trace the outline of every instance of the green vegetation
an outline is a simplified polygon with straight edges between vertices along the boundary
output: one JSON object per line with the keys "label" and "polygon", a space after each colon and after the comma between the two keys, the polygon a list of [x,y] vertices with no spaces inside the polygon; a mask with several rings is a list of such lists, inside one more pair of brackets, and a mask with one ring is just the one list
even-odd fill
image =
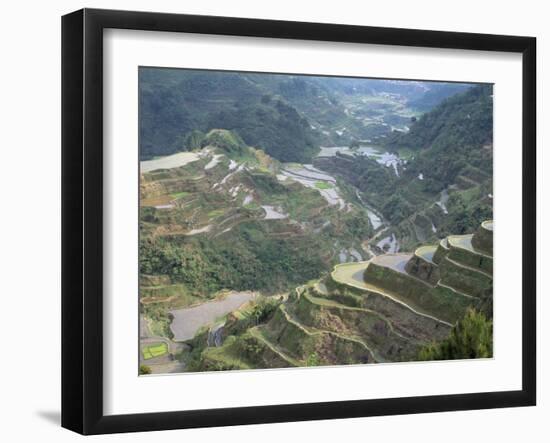
{"label": "green vegetation", "polygon": [[[171,284],[169,283],[165,285],[148,285],[143,282],[140,285],[140,296],[142,303],[153,306],[157,303],[163,303],[170,302],[170,306],[187,307],[202,300],[189,292],[184,284]],[[168,280],[170,282],[169,277]]]}
{"label": "green vegetation", "polygon": [[161,356],[162,356],[168,353],[168,347],[166,343],[162,342],[158,343],[146,345],[143,345],[141,350],[144,359],[146,360]]}
{"label": "green vegetation", "polygon": [[493,354],[493,323],[483,314],[478,312],[473,309],[469,309],[464,316],[453,328],[449,337],[441,342],[428,345],[419,351],[418,360],[422,361],[433,360],[464,359],[481,358],[492,358]]}
{"label": "green vegetation", "polygon": [[325,189],[331,189],[334,187],[331,183],[327,182],[319,181],[315,183],[316,188],[324,190]]}
{"label": "green vegetation", "polygon": [[[446,97],[465,89],[468,85],[441,83],[414,84],[410,82],[324,77],[151,68],[141,67],[139,71],[140,139],[140,159],[147,159],[184,150],[193,150],[204,145],[203,135],[213,128],[229,129],[239,134],[247,145],[263,149],[278,160],[309,162],[320,145],[329,146],[390,134],[390,125],[402,127],[410,123],[410,118],[418,113],[415,109],[427,111]],[[409,100],[412,105],[404,106],[403,99]]]}
{"label": "green vegetation", "polygon": [[[375,257],[368,263],[354,263],[337,265],[330,278],[310,282],[292,291],[287,298],[262,298],[226,317],[223,344],[218,347],[209,347],[204,330],[191,341],[193,349],[188,367],[191,371],[325,365],[419,360],[492,357],[492,286],[480,290],[472,272],[485,272],[467,268],[456,267],[461,281],[472,283],[479,298],[451,287],[429,282],[427,276],[407,265],[399,271],[392,268],[403,259],[413,262],[427,255],[433,255],[435,246],[420,248],[417,254]],[[447,249],[436,262],[442,264],[453,249]],[[431,261],[424,261],[425,265],[437,269],[439,265]],[[469,244],[465,239],[460,244]]]}
{"label": "green vegetation", "polygon": [[[493,258],[482,254],[475,249],[467,250],[462,248],[458,249],[454,246],[443,248],[440,244],[434,254],[435,246],[417,248],[415,254],[399,254],[386,257],[382,256],[373,258],[368,264],[354,263],[337,265],[330,276],[337,284],[364,291],[380,293],[402,302],[417,311],[434,317],[449,323],[454,323],[461,318],[469,307],[473,307],[492,317],[492,269],[487,268],[487,261]],[[471,236],[463,239],[462,244],[471,244]],[[402,267],[396,265],[406,260],[406,265]],[[426,255],[433,255],[431,261],[426,259]],[[447,240],[446,245],[455,241]],[[458,250],[463,255],[456,255]],[[474,239],[480,234],[475,233]]]}
{"label": "green vegetation", "polygon": [[142,375],[147,375],[152,373],[150,366],[145,365],[141,364],[139,367],[139,374]]}
{"label": "green vegetation", "polygon": [[368,267],[365,274],[365,280],[381,288],[420,312],[427,313],[447,322],[453,323],[462,315],[464,311],[471,303],[471,299],[460,297],[448,292],[435,290],[423,281],[410,276],[409,274],[397,272],[389,268],[376,265],[372,262]]}
{"label": "green vegetation", "polygon": [[185,197],[189,195],[189,192],[185,191],[179,191],[181,192],[172,193],[171,196],[175,199],[177,199]]}
{"label": "green vegetation", "polygon": [[203,237],[156,239],[143,239],[140,248],[140,272],[147,274],[160,274],[169,275],[172,281],[185,284],[191,294],[213,293],[224,288],[232,288],[236,290],[258,289],[271,293],[288,289],[306,280],[319,277],[321,272],[329,266],[319,255],[319,251],[326,250],[327,246],[323,245],[323,239],[311,238],[306,241],[302,238],[269,237],[269,229],[258,222],[247,222],[235,227],[231,236],[224,236],[213,239]]}
{"label": "green vegetation", "polygon": [[[153,367],[140,365],[140,374],[156,372],[154,359],[173,352],[175,358],[157,359],[185,371],[235,370],[439,359],[489,357],[492,353],[492,222],[480,223],[492,217],[492,87],[453,84],[147,68],[139,68],[139,102],[140,159],[184,151],[191,161],[179,167],[162,162],[162,169],[142,168],[140,187],[140,316],[147,326],[141,338],[142,358]],[[186,336],[196,335],[184,344],[172,342],[171,322],[175,311],[225,297],[228,291],[254,291],[249,301],[224,316],[216,312]],[[322,157],[315,157],[321,146],[350,146],[334,156],[325,149]],[[317,175],[311,164],[337,178],[335,184]],[[375,255],[387,250],[387,238],[404,253]],[[334,264],[348,260],[359,260],[355,263]]]}
{"label": "green vegetation", "polygon": [[437,192],[454,183],[457,177],[469,168],[474,167],[481,171],[484,176],[492,175],[492,150],[482,148],[486,143],[491,143],[493,123],[492,85],[472,87],[466,92],[447,99],[432,111],[425,114],[412,125],[409,132],[404,134],[395,134],[386,144],[393,149],[406,148],[418,151],[408,170],[411,176],[415,176],[424,171],[427,176],[423,187]]}
{"label": "green vegetation", "polygon": [[[473,231],[483,220],[492,218],[492,88],[489,84],[470,88],[463,93],[452,96],[410,124],[410,132],[394,131],[384,142],[384,149],[403,154],[402,160],[407,162],[398,166],[399,176],[395,174],[393,168],[383,167],[373,158],[340,154],[332,158],[319,158],[313,163],[319,168],[336,174],[359,190],[364,198],[394,226],[403,248],[411,249],[420,244],[452,234],[462,234]],[[442,199],[442,194],[449,196],[444,208],[435,204]],[[435,232],[431,226],[438,227]]]}
{"label": "green vegetation", "polygon": [[224,152],[238,155],[244,153],[248,149],[242,139],[235,132],[217,129],[213,129],[204,137],[201,143],[202,146],[212,146],[220,149]]}
{"label": "green vegetation", "polygon": [[441,281],[445,284],[472,295],[479,298],[492,284],[492,273],[488,273],[478,266],[474,268],[455,261],[450,258],[450,254],[441,261],[440,266]]}
{"label": "green vegetation", "polygon": [[[169,279],[161,285],[142,285],[141,295],[147,302],[162,301],[168,303],[162,307],[148,306],[148,310],[187,305],[199,298],[208,298],[219,290],[230,288],[236,290],[260,290],[270,293],[288,290],[310,279],[318,278],[333,265],[340,245],[350,247],[373,233],[365,212],[357,208],[345,212],[329,205],[316,189],[307,188],[296,182],[280,182],[276,176],[278,164],[261,151],[251,151],[242,146],[240,139],[227,131],[212,131],[206,136],[207,146],[226,153],[215,168],[205,170],[204,167],[214,155],[182,167],[144,175],[145,183],[142,187],[142,198],[152,192],[155,199],[162,199],[158,192],[168,192],[171,198],[184,195],[185,199],[169,210],[160,210],[150,207],[141,207],[140,270],[141,275],[162,275]],[[264,221],[265,212],[259,205],[270,205],[288,216],[284,219]],[[249,169],[238,168],[228,169],[229,162],[225,155],[236,164],[244,158]],[[150,314],[153,319],[163,317],[155,311]],[[168,326],[159,324],[159,330],[168,331]],[[257,169],[262,164],[267,166],[266,171]],[[158,300],[163,297],[171,300]]]}
{"label": "green vegetation", "polygon": [[484,220],[492,218],[493,214],[492,206],[492,202],[487,200],[487,195],[491,192],[492,184],[486,184],[464,191],[458,191],[451,194],[447,205],[448,209],[448,215],[440,223],[440,235],[443,236],[454,234],[463,234],[470,232]]}
{"label": "green vegetation", "polygon": [[142,312],[149,321],[149,325],[152,335],[170,338],[174,337],[170,328],[170,323],[171,319],[168,313],[168,305],[161,303],[153,303],[151,304],[142,304],[141,307]]}
{"label": "green vegetation", "polygon": [[262,323],[264,323],[271,318],[279,304],[278,300],[274,298],[261,297],[252,303],[249,309],[249,315],[251,319],[253,319],[256,325]]}
{"label": "green vegetation", "polygon": [[175,70],[152,68],[139,68],[140,130],[140,158],[145,159],[161,154],[167,155],[183,148],[189,150],[196,149],[199,142],[203,147],[209,140],[201,140],[200,133],[215,128],[228,129],[239,134],[249,146],[261,147],[269,154],[283,161],[302,161],[310,159],[317,149],[313,134],[306,119],[301,116],[288,102],[265,94],[262,85],[250,80],[255,76],[235,73],[224,73],[208,71]]}
{"label": "green vegetation", "polygon": [[468,145],[479,145],[490,140],[486,137],[488,132],[492,131],[492,113],[487,111],[492,111],[492,85],[481,85],[469,89],[464,93],[455,95],[445,100],[430,112],[423,114],[411,127],[408,133],[396,134],[389,143],[416,150],[432,145],[436,151],[451,144]]}
{"label": "green vegetation", "polygon": [[220,216],[224,214],[225,212],[225,210],[221,209],[216,209],[211,211],[206,215],[211,218],[215,218]]}

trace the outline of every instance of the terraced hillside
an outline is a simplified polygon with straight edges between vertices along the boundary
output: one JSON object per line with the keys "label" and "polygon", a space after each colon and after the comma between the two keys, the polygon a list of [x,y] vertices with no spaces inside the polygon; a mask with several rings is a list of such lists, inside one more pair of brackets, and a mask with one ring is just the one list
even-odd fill
{"label": "terraced hillside", "polygon": [[382,142],[378,140],[378,152],[388,151],[383,155],[375,158],[369,151],[369,147],[341,150],[330,156],[323,149],[313,162],[315,166],[342,179],[357,189],[360,196],[382,215],[391,225],[391,233],[396,236],[401,248],[407,250],[453,233],[460,234],[470,232],[484,220],[492,218],[492,201],[493,197],[492,178],[493,151],[492,140],[492,89],[488,84],[472,88],[447,100],[412,123],[408,132],[394,131]]}
{"label": "terraced hillside", "polygon": [[367,210],[362,206],[346,200],[337,180],[308,164],[282,164],[260,150],[247,146],[237,134],[225,130],[213,130],[202,137],[203,148],[141,162],[140,199],[140,300],[141,312],[149,323],[155,337],[163,337],[167,340],[178,339],[179,333],[170,325],[175,311],[223,297],[225,291],[258,291],[266,295],[288,291],[306,281],[321,277],[337,262],[362,260],[369,255],[362,248],[361,243],[373,234]]}
{"label": "terraced hillside", "polygon": [[493,91],[491,85],[173,69],[141,68],[139,72],[140,191],[139,240],[140,373],[153,373],[410,361],[420,358],[460,358],[443,348],[471,313],[471,324],[484,324],[484,358],[492,354],[492,235]]}
{"label": "terraced hillside", "polygon": [[141,236],[140,262],[142,279],[142,296],[151,301],[163,297],[208,297],[220,289],[259,290],[269,293],[287,290],[310,279],[319,277],[344,255],[355,260],[363,260],[361,242],[373,235],[366,209],[343,200],[335,179],[308,165],[281,164],[261,151],[247,146],[231,131],[213,130],[207,135],[203,149],[142,163],[140,232]]}
{"label": "terraced hillside", "polygon": [[[412,254],[387,254],[374,257],[367,262],[338,264],[329,276],[296,288],[289,296],[272,302],[263,322],[253,313],[258,311],[253,301],[225,318],[218,346],[211,346],[211,328],[204,328],[190,343],[194,348],[188,369],[196,371],[393,362],[415,360],[423,347],[446,339],[455,323],[463,317],[469,308],[487,309],[487,300],[492,298],[492,221],[485,221],[474,234],[447,237],[438,244],[419,247]],[[219,324],[215,332],[220,333]]]}

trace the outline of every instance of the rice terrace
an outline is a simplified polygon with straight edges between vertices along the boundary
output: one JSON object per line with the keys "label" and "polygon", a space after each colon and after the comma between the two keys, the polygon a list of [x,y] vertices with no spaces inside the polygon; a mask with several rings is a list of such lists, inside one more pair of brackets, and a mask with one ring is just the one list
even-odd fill
{"label": "rice terrace", "polygon": [[142,348],[143,358],[146,360],[161,356],[162,356],[168,353],[168,347],[166,343],[160,342],[162,343],[157,343],[149,345],[144,345]]}
{"label": "rice terrace", "polygon": [[139,260],[139,374],[151,374],[409,362],[493,357],[493,86],[486,84],[274,74],[143,67],[139,69],[140,231]]}

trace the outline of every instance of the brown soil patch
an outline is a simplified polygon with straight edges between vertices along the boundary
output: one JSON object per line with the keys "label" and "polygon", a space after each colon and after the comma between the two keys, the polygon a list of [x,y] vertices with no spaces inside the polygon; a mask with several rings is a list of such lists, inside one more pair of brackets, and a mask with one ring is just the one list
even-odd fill
{"label": "brown soil patch", "polygon": [[158,196],[146,198],[140,200],[140,206],[144,207],[151,206],[158,206],[170,204],[174,199],[171,195],[160,195],[162,196]]}

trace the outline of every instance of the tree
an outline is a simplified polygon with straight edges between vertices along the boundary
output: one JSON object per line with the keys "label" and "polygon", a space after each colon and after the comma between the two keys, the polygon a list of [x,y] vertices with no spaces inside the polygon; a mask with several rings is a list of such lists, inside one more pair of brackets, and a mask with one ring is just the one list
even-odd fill
{"label": "tree", "polygon": [[147,375],[152,373],[152,371],[150,367],[146,365],[141,364],[139,368],[139,374],[142,375]]}
{"label": "tree", "polygon": [[190,151],[201,148],[201,144],[204,139],[205,134],[198,130],[194,130],[186,134],[184,142],[184,148]]}
{"label": "tree", "polygon": [[473,309],[469,309],[463,318],[452,328],[450,336],[446,339],[440,342],[429,345],[422,349],[419,353],[418,359],[423,361],[434,360],[466,359],[481,358],[491,358],[493,354],[493,323],[484,314]]}
{"label": "tree", "polygon": [[309,354],[306,360],[306,366],[319,366],[320,364],[320,360],[318,355],[316,352],[312,352],[314,353]]}
{"label": "tree", "polygon": [[263,297],[256,301],[252,307],[252,316],[254,319],[256,325],[267,321],[271,317],[278,305],[278,300],[271,298],[263,298]]}

